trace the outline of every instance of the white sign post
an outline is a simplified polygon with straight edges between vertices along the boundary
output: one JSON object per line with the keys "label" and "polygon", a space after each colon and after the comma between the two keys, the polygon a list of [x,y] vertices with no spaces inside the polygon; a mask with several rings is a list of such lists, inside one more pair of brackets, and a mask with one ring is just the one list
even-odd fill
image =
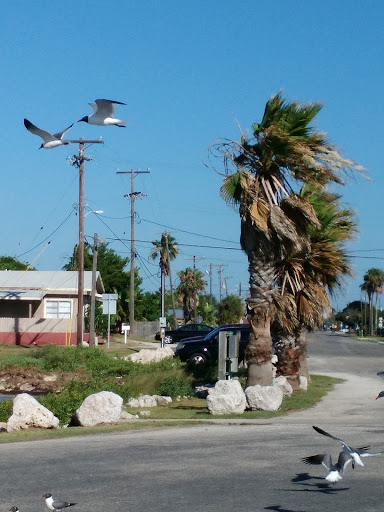
{"label": "white sign post", "polygon": [[112,314],[116,314],[116,305],[118,297],[118,294],[102,294],[103,314],[108,314],[108,326],[107,345],[108,349],[110,345],[110,315]]}

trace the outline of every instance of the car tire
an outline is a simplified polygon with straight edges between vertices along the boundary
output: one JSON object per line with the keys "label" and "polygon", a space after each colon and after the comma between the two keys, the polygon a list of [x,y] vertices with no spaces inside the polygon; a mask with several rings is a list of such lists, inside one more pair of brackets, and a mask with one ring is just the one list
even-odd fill
{"label": "car tire", "polygon": [[189,362],[197,364],[203,363],[207,361],[207,357],[203,354],[201,353],[198,353],[191,355],[188,359]]}

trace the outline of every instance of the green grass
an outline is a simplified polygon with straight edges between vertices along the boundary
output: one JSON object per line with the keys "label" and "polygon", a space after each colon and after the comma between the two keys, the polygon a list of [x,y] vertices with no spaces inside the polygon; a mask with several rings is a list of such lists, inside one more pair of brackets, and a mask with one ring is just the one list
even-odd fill
{"label": "green grass", "polygon": [[[307,391],[297,392],[290,396],[284,398],[281,407],[278,411],[246,411],[242,414],[234,415],[226,415],[214,416],[209,413],[205,399],[191,398],[184,398],[179,401],[174,401],[166,406],[151,408],[150,419],[187,419],[191,420],[220,418],[227,419],[248,419],[271,418],[299,410],[311,408],[329,392],[333,389],[335,385],[344,381],[341,379],[316,375],[311,375],[311,383]],[[133,414],[138,414],[140,410],[127,408],[127,411]]]}

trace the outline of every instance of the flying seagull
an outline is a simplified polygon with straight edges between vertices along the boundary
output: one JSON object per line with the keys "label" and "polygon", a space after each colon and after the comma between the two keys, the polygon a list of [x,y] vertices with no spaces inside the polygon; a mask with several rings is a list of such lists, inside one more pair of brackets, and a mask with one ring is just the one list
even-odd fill
{"label": "flying seagull", "polygon": [[[380,392],[376,398],[376,400],[381,397],[384,397],[384,390]],[[384,379],[384,372],[378,372],[377,375],[383,379]]]}
{"label": "flying seagull", "polygon": [[46,505],[48,509],[54,512],[62,510],[68,507],[76,505],[76,503],[67,502],[62,500],[53,498],[52,494],[48,493],[45,494],[40,497],[45,498]]}
{"label": "flying seagull", "polygon": [[114,104],[123,105],[127,104],[117,101],[110,100],[104,99],[96,99],[94,103],[89,103],[93,110],[94,110],[94,114],[90,116],[85,116],[76,122],[84,122],[88,123],[92,125],[105,126],[113,126],[124,127],[129,121],[114,118]]}
{"label": "flying seagull", "polygon": [[352,459],[345,451],[341,451],[338,457],[338,461],[334,464],[332,463],[332,459],[330,454],[323,453],[311,456],[305,457],[301,459],[304,463],[312,465],[316,465],[321,464],[326,468],[328,472],[325,478],[328,481],[334,484],[340,480],[341,480],[345,469],[348,464]]}
{"label": "flying seagull", "polygon": [[314,426],[312,427],[319,433],[323,435],[331,438],[339,442],[342,446],[344,451],[352,460],[352,468],[356,464],[364,467],[363,461],[362,463],[361,457],[380,455],[382,453],[372,453],[368,451],[371,446],[366,446],[355,449],[348,445],[345,441],[330,434],[318,427]]}
{"label": "flying seagull", "polygon": [[40,149],[42,148],[47,149],[51,149],[62,145],[66,145],[70,143],[70,142],[62,139],[63,135],[74,125],[72,124],[68,127],[60,132],[53,134],[39,128],[32,123],[28,119],[24,119],[24,125],[27,129],[27,130],[36,135],[40,137],[45,141],[41,144]]}

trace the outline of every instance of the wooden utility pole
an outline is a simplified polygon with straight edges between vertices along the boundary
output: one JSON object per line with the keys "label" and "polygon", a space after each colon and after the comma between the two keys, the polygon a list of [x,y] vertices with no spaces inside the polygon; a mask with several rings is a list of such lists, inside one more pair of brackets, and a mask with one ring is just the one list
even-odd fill
{"label": "wooden utility pole", "polygon": [[91,299],[90,322],[90,333],[89,346],[95,347],[95,316],[96,294],[96,284],[97,262],[98,240],[97,232],[94,235],[93,253],[92,272],[92,282]]}
{"label": "wooden utility pole", "polygon": [[131,204],[131,239],[130,262],[130,289],[129,312],[130,334],[131,338],[135,334],[134,315],[134,291],[135,257],[135,247],[134,224],[134,203],[136,199],[140,197],[144,197],[145,194],[138,192],[134,192],[134,177],[138,174],[142,174],[151,172],[149,170],[143,171],[138,170],[122,171],[117,170],[117,174],[131,174],[131,192],[123,197],[129,197]]}
{"label": "wooden utility pole", "polygon": [[73,165],[77,166],[79,170],[79,233],[78,256],[78,298],[77,321],[77,346],[82,346],[83,338],[83,323],[84,279],[84,161],[92,160],[84,155],[84,144],[102,144],[105,142],[101,139],[95,140],[86,140],[82,138],[78,140],[71,140],[68,142],[79,144],[79,154],[74,156]]}

